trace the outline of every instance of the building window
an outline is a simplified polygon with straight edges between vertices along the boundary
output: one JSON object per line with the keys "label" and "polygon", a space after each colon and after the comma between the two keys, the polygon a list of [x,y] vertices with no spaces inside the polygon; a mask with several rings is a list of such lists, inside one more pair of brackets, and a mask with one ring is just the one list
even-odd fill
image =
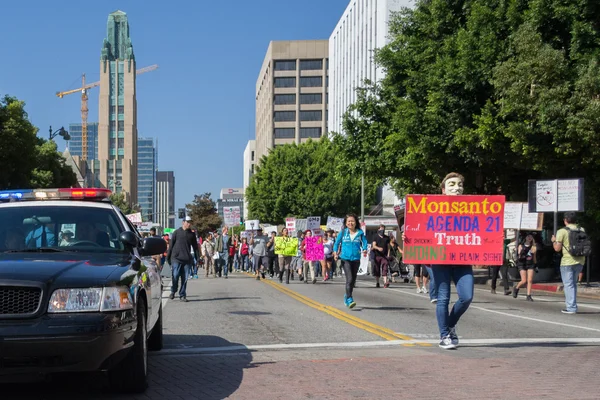
{"label": "building window", "polygon": [[318,76],[313,76],[311,77],[301,77],[300,80],[300,86],[303,87],[322,87],[323,83],[322,77]]}
{"label": "building window", "polygon": [[119,148],[123,148],[124,146],[124,139],[119,138],[118,141],[118,146]]}
{"label": "building window", "polygon": [[322,121],[322,111],[300,111],[300,121]]}
{"label": "building window", "polygon": [[288,88],[295,87],[296,85],[296,78],[294,77],[279,77],[275,78],[274,83],[275,88]]}
{"label": "building window", "polygon": [[292,105],[296,104],[296,95],[294,94],[276,94],[274,97],[274,104],[277,105]]}
{"label": "building window", "polygon": [[300,134],[301,138],[320,138],[321,136],[321,128],[319,127],[310,127],[306,128],[300,128]]}
{"label": "building window", "polygon": [[118,114],[124,114],[124,106],[118,106]]}
{"label": "building window", "polygon": [[323,67],[323,61],[321,60],[301,60],[300,63],[300,70],[321,70]]}
{"label": "building window", "polygon": [[274,131],[274,137],[277,139],[286,139],[295,138],[295,128],[275,128]]}
{"label": "building window", "polygon": [[251,161],[254,161],[255,157],[255,153],[253,150],[251,153]]}
{"label": "building window", "polygon": [[118,131],[124,131],[124,121],[118,121]]}
{"label": "building window", "polygon": [[294,111],[277,111],[275,112],[274,113],[274,121],[277,122],[282,122],[295,121],[296,119],[296,112]]}
{"label": "building window", "polygon": [[318,93],[314,93],[316,94],[301,94],[300,97],[300,104],[322,104],[322,94]]}
{"label": "building window", "polygon": [[274,62],[274,70],[277,71],[287,71],[296,70],[296,61],[294,60],[279,60]]}

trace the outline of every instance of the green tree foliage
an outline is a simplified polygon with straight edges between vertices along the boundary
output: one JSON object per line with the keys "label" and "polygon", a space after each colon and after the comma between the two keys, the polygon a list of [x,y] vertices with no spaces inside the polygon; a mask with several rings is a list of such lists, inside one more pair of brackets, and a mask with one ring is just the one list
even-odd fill
{"label": "green tree foliage", "polygon": [[211,193],[206,193],[199,195],[194,195],[194,201],[190,204],[186,204],[186,208],[188,211],[188,215],[191,216],[193,226],[201,236],[205,236],[208,232],[217,230],[223,223],[222,218],[218,215],[215,202],[211,198]]}
{"label": "green tree foliage", "polygon": [[24,108],[25,103],[13,97],[5,96],[0,102],[0,166],[0,188],[8,189],[27,188],[38,188],[71,187],[77,185],[76,176],[70,167],[65,164],[65,160],[57,150],[56,143],[42,139],[36,136],[38,130],[29,120]]}
{"label": "green tree foliage", "polygon": [[[347,211],[360,212],[360,172],[350,173],[346,171],[338,174],[339,155],[335,145],[326,138],[317,141],[309,141],[300,145],[293,144],[276,147],[260,160],[245,194],[248,204],[249,217],[266,223],[277,224],[283,223],[285,218],[291,216],[302,218],[309,216],[343,216]],[[365,183],[366,200],[373,200],[376,186],[374,181],[370,180]]]}
{"label": "green tree foliage", "polygon": [[125,194],[123,193],[112,193],[110,196],[111,203],[115,205],[120,209],[122,213],[126,215],[136,213],[141,211],[140,205],[136,204],[132,205],[130,202],[126,201]]}
{"label": "green tree foliage", "polygon": [[13,97],[6,96],[0,100],[0,189],[10,189],[29,188],[31,179],[32,172],[36,165],[36,144],[38,143],[36,135],[37,130],[28,119],[27,114],[24,109],[24,102],[20,101]]}
{"label": "green tree foliage", "polygon": [[586,181],[586,205],[588,217],[600,223],[600,149],[600,3],[593,0],[418,0],[414,8],[404,10],[391,21],[391,42],[377,53],[376,59],[388,74],[379,85],[368,83],[357,94],[357,100],[344,118],[345,136],[338,135],[334,138],[350,170],[361,168],[378,178],[394,177],[394,187],[400,194],[437,191],[437,185],[447,172],[456,171],[466,175],[467,193],[504,193],[512,200],[526,200],[527,179],[584,177]]}

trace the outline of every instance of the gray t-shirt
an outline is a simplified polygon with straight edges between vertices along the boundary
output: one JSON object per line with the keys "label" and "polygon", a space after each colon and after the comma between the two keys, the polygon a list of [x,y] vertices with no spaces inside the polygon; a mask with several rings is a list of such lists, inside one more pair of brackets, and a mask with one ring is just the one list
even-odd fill
{"label": "gray t-shirt", "polygon": [[255,236],[254,239],[253,250],[253,254],[256,256],[266,256],[267,254],[266,245],[269,239],[267,235],[262,235],[260,236]]}

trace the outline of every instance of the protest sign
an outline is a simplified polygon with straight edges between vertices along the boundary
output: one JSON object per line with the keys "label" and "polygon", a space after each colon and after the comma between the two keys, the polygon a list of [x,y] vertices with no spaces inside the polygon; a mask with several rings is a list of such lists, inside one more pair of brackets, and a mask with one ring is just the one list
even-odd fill
{"label": "protest sign", "polygon": [[259,220],[248,220],[246,221],[245,222],[245,226],[246,230],[257,230],[259,227]]}
{"label": "protest sign", "polygon": [[404,262],[408,264],[471,265],[503,265],[503,237],[505,196],[467,195],[458,196],[438,195],[408,195],[406,199],[405,221]]}
{"label": "protest sign", "polygon": [[285,219],[286,223],[286,228],[288,229],[288,233],[296,230],[296,218],[292,217],[291,218],[287,218]]}
{"label": "protest sign", "polygon": [[320,229],[320,221],[321,217],[317,216],[313,216],[311,217],[307,217],[307,229],[309,230]]}
{"label": "protest sign", "polygon": [[328,216],[327,221],[327,226],[326,224],[327,229],[331,229],[335,231],[340,231],[342,230],[344,218],[341,218]]}
{"label": "protest sign", "polygon": [[278,236],[280,237],[275,237],[275,254],[283,256],[296,256],[298,249],[298,238],[284,237]]}
{"label": "protest sign", "polygon": [[305,240],[305,256],[306,260],[311,261],[318,261],[323,259],[324,257],[323,238],[321,237],[311,236],[313,237],[307,237],[303,240]]}
{"label": "protest sign", "polygon": [[240,208],[239,206],[235,206],[233,207],[223,207],[224,221],[226,226],[233,227],[231,226],[236,226],[240,224],[241,215]]}
{"label": "protest sign", "polygon": [[306,229],[307,231],[307,219],[296,219],[296,231],[299,232],[304,232]]}

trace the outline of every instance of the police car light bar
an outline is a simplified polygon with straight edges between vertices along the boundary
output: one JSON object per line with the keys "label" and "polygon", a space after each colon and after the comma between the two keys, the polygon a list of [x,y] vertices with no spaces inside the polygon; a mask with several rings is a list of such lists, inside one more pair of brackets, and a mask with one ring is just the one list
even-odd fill
{"label": "police car light bar", "polygon": [[63,188],[59,189],[33,189],[11,190],[0,191],[0,201],[22,200],[67,199],[77,199],[100,200],[108,198],[111,194],[111,191],[107,189],[95,188]]}

